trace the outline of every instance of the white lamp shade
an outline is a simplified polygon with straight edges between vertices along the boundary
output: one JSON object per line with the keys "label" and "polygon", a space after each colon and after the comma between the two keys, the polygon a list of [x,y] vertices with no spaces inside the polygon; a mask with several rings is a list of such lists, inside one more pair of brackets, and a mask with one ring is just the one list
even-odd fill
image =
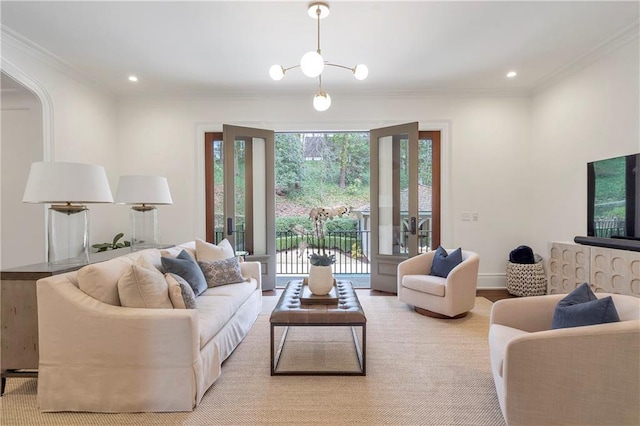
{"label": "white lamp shade", "polygon": [[119,204],[136,204],[159,205],[173,204],[169,188],[167,178],[159,176],[125,175],[127,176],[120,176],[115,202]]}
{"label": "white lamp shade", "polygon": [[80,163],[58,162],[37,162],[32,163],[29,176],[23,197],[23,203],[112,203],[113,200],[105,170],[102,166]]}

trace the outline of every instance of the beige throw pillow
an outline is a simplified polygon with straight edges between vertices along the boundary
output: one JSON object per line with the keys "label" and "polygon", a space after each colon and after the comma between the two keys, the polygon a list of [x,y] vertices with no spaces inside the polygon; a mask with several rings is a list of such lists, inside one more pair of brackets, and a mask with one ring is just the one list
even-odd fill
{"label": "beige throw pillow", "polygon": [[130,267],[134,263],[132,258],[128,256],[121,256],[110,260],[85,266],[79,270],[77,275],[79,288],[88,295],[104,303],[116,306],[121,306],[117,284],[119,279]]}
{"label": "beige throw pillow", "polygon": [[120,278],[117,285],[120,302],[123,307],[144,308],[165,308],[172,309],[173,306],[169,297],[168,285],[163,274],[149,263],[144,257],[140,257]]}
{"label": "beige throw pillow", "polygon": [[235,257],[235,252],[229,241],[225,238],[217,245],[212,244],[196,238],[196,261],[214,261],[227,259]]}

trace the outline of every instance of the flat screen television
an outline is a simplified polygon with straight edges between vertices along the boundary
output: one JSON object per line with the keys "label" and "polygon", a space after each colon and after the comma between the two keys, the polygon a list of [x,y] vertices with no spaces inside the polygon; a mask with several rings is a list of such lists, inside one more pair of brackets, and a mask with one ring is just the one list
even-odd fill
{"label": "flat screen television", "polygon": [[589,162],[587,166],[587,237],[576,237],[575,241],[584,244],[589,244],[617,248],[631,249],[640,248],[640,154],[629,155]]}

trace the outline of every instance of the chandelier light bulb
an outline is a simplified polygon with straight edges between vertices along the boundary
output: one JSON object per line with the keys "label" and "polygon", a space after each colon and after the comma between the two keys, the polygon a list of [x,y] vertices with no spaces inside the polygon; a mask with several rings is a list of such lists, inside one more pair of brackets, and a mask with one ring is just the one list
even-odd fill
{"label": "chandelier light bulb", "polygon": [[318,52],[314,51],[308,51],[302,58],[300,64],[301,69],[304,75],[308,77],[314,78],[318,76],[323,72],[324,66],[324,61],[322,57]]}
{"label": "chandelier light bulb", "polygon": [[284,75],[284,69],[281,65],[275,64],[276,65],[272,65],[269,71],[269,75],[273,80],[278,81],[282,79]]}
{"label": "chandelier light bulb", "polygon": [[326,111],[331,105],[331,98],[328,93],[325,92],[321,90],[314,96],[313,105],[316,110],[321,112],[322,111]]}
{"label": "chandelier light bulb", "polygon": [[363,80],[367,78],[368,74],[368,68],[366,65],[362,64],[358,64],[354,69],[353,73],[354,73],[355,78],[359,80]]}

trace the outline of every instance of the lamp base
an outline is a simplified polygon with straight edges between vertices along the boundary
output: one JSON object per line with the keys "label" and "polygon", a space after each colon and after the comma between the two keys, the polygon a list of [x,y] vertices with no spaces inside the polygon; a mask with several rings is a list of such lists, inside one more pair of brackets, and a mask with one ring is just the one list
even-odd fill
{"label": "lamp base", "polygon": [[88,264],[89,260],[89,210],[84,206],[67,205],[52,205],[49,209],[48,222],[48,263],[52,265],[71,265]]}
{"label": "lamp base", "polygon": [[157,248],[159,244],[158,235],[157,208],[155,206],[143,205],[141,206],[133,206],[130,211],[131,227],[131,246],[133,251],[146,249],[149,248]]}

